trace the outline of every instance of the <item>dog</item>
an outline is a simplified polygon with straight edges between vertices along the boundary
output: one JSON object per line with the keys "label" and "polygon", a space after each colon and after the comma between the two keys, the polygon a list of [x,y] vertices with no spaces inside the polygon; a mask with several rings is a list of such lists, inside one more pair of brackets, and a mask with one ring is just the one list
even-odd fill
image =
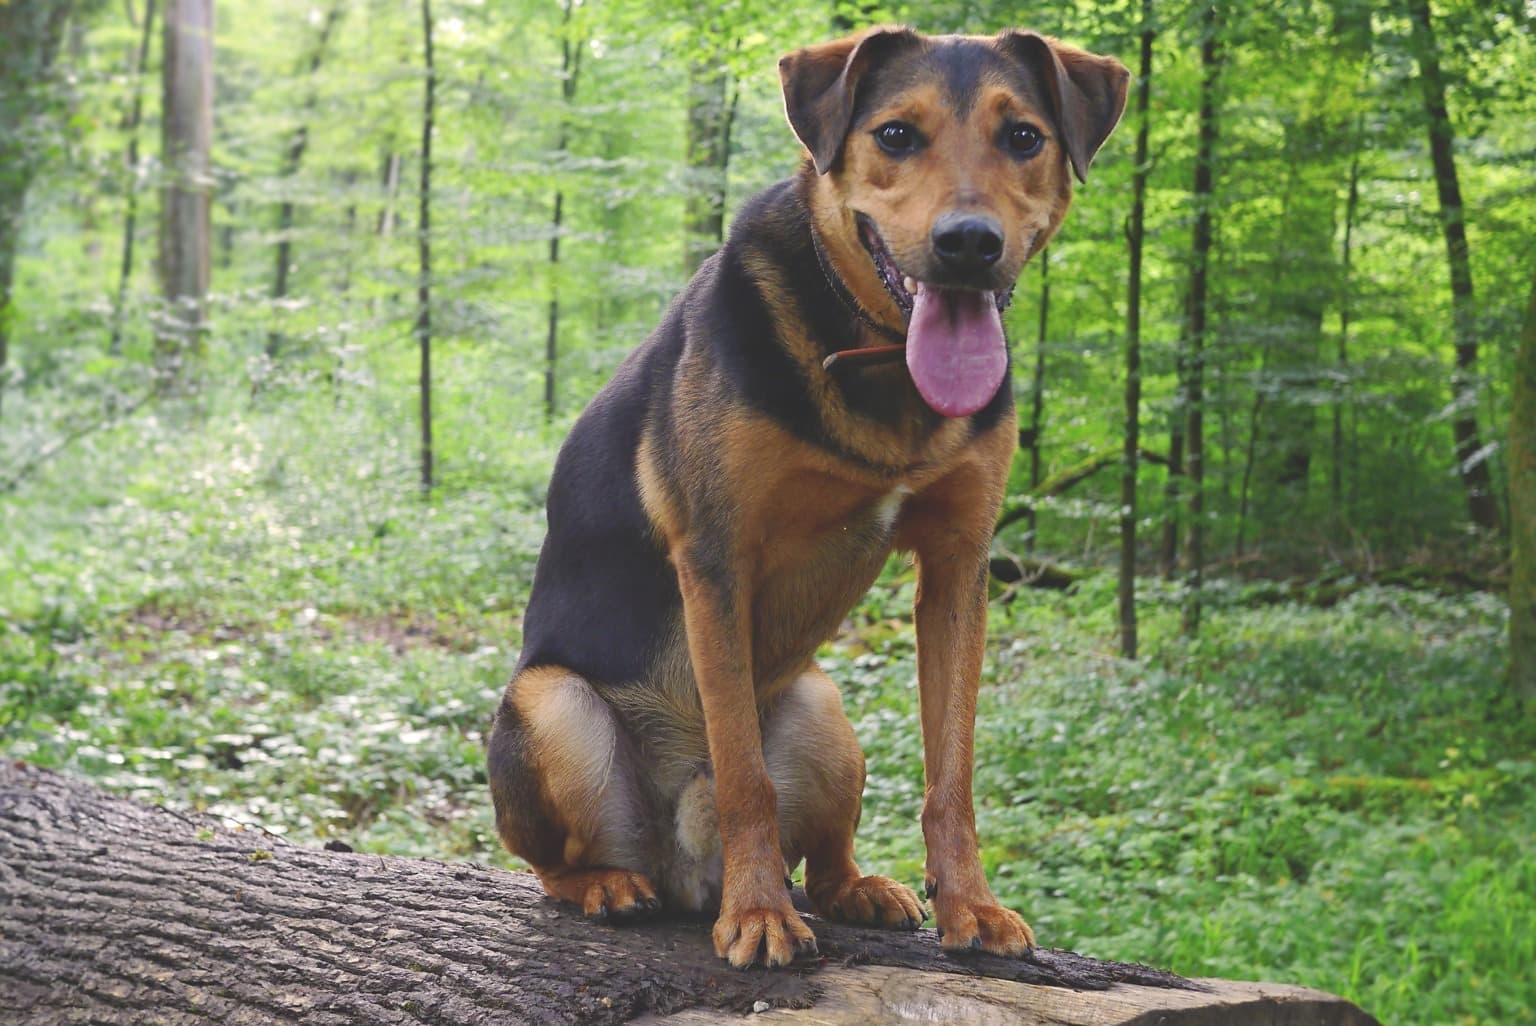
{"label": "dog", "polygon": [[1001,312],[1023,267],[1058,231],[1073,191],[1123,112],[1129,75],[1120,63],[1024,30],[981,36],[925,36],[904,27],[881,27],[790,53],[779,62],[787,120],[806,151],[799,172],[744,203],[722,249],[710,258],[576,422],[558,456],[547,496],[548,524],[524,621],[524,646],[487,743],[488,778],[501,840],[535,870],[547,893],[598,919],[626,920],[666,908],[714,913],[713,948],[733,966],[782,966],[815,951],[815,938],[790,903],[789,875],[803,860],[805,892],[818,915],[851,923],[915,930],[928,914],[910,887],[860,870],[853,853],[866,765],[835,685],[813,659],[896,550],[915,555],[919,584],[915,612],[925,787],[926,888],[944,950],[1022,956],[1035,945],[1031,928],[992,895],[979,859],[972,795],[973,734],[987,610],[988,551],[1017,437]]}

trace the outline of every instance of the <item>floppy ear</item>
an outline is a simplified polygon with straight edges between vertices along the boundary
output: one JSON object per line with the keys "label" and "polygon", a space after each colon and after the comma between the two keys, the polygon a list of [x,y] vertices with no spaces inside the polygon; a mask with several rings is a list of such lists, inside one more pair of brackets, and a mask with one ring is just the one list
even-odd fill
{"label": "floppy ear", "polygon": [[1087,171],[1096,153],[1118,123],[1125,106],[1130,74],[1127,68],[1114,58],[1095,55],[1031,32],[1009,29],[998,36],[998,47],[1036,72],[1049,89],[1059,132],[1077,178],[1085,182]]}
{"label": "floppy ear", "polygon": [[809,152],[818,174],[825,174],[836,164],[851,123],[855,92],[859,79],[867,70],[900,49],[921,44],[918,34],[901,26],[881,26],[848,37],[794,51],[778,61],[786,112],[791,128]]}

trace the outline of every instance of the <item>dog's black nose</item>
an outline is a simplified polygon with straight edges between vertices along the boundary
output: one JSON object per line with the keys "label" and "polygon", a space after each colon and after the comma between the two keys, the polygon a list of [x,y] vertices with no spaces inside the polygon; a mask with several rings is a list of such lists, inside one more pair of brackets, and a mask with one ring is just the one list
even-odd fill
{"label": "dog's black nose", "polygon": [[972,213],[951,212],[940,216],[935,222],[931,234],[933,250],[947,269],[962,273],[976,272],[984,269],[997,261],[1003,253],[1004,241],[1002,229],[998,222],[989,216]]}

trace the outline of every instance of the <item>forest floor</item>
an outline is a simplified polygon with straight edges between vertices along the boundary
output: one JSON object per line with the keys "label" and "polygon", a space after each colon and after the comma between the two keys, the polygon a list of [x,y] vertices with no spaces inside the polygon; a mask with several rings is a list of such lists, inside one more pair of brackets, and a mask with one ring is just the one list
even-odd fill
{"label": "forest floor", "polygon": [[[1536,742],[1529,727],[1491,713],[1505,655],[1507,609],[1498,597],[1364,588],[1329,610],[1284,604],[1250,609],[1218,585],[1199,641],[1178,638],[1178,594],[1157,580],[1142,581],[1143,661],[1117,659],[1114,579],[1105,573],[1066,593],[1022,591],[995,605],[978,732],[977,794],[984,860],[1001,898],[1023,912],[1045,944],[1202,975],[1295,982],[1341,993],[1389,1024],[1536,1022]],[[428,502],[415,490],[410,442],[374,431],[377,412],[326,409],[215,416],[192,426],[146,418],[89,441],[7,498],[0,544],[0,753],[86,775],[117,791],[256,824],[304,842],[341,838],[359,849],[514,865],[496,846],[482,770],[482,738],[519,646],[518,623],[542,532],[540,504],[554,437],[491,453],[465,443],[448,461],[449,477]],[[915,884],[921,880],[920,777],[909,570],[895,562],[823,655],[869,756],[861,862]]]}

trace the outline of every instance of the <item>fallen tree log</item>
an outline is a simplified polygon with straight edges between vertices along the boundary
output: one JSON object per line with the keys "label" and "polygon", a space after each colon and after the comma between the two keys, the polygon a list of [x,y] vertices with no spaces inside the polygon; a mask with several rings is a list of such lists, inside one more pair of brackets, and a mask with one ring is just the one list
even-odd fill
{"label": "fallen tree log", "polygon": [[1185,979],[1157,970],[1042,949],[1033,960],[944,957],[931,930],[902,934],[840,927],[811,918],[822,956],[779,972],[731,970],[711,953],[708,922],[675,920],[620,927],[600,926],[543,897],[531,876],[473,865],[306,849],[251,828],[238,829],[104,794],[87,783],[20,763],[0,762],[0,1022],[36,1026],[127,1023],[608,1024],[632,1021],[681,1026],[726,1022],[750,1012],[754,1023],[808,1024],[941,1022],[1089,1024],[1138,1023],[1291,1026],[1370,1026],[1374,1020],[1340,998],[1289,986]]}

